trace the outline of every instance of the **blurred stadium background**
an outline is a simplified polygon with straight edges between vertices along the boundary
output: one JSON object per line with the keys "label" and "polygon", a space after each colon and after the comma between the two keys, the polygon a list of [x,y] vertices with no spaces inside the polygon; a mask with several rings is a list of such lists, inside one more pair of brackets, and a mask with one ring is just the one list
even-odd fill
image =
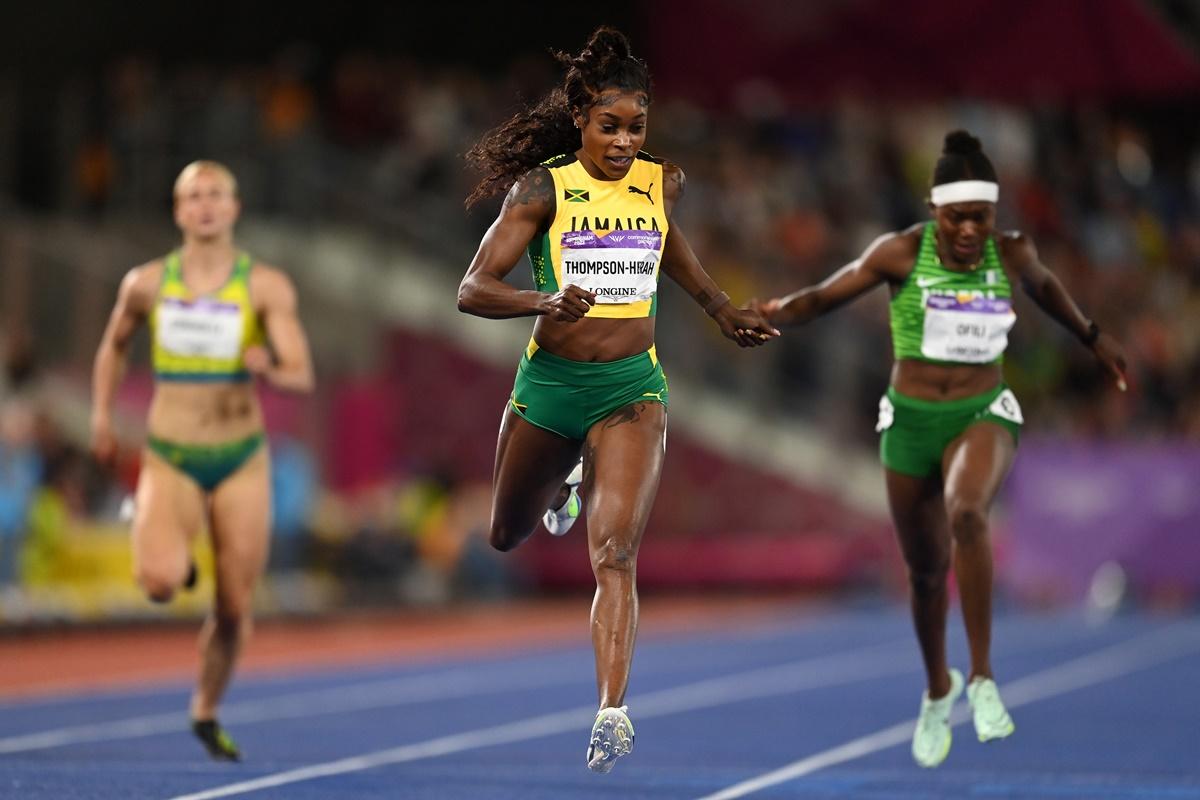
{"label": "blurred stadium background", "polygon": [[[547,48],[576,49],[600,21],[625,29],[657,80],[648,148],[683,165],[690,189],[677,217],[706,267],[738,302],[783,292],[826,276],[880,233],[924,219],[927,181],[946,130],[962,125],[981,137],[1002,176],[1000,225],[1027,231],[1085,309],[1125,344],[1133,365],[1129,394],[1108,387],[1088,353],[1025,301],[1005,369],[1028,419],[1016,467],[994,519],[1000,601],[1029,606],[1121,602],[1194,611],[1200,594],[1200,248],[1200,4],[1192,0],[818,2],[674,0],[589,7],[443,2],[434,7],[224,2],[158,5],[129,14],[122,3],[54,0],[7,9],[0,68],[0,621],[8,631],[54,623],[196,617],[208,602],[203,590],[164,610],[144,603],[131,581],[121,504],[135,482],[151,383],[144,340],[119,397],[124,453],[117,471],[102,471],[87,459],[90,361],[123,272],[174,246],[170,187],[181,166],[199,157],[224,161],[239,178],[244,206],[239,243],[294,275],[319,372],[319,392],[304,401],[264,391],[276,471],[274,558],[259,598],[261,615],[440,606],[466,601],[591,590],[583,536],[536,537],[510,557],[489,552],[485,532],[495,428],[531,321],[485,322],[456,313],[453,291],[499,202],[465,214],[461,203],[474,180],[460,156],[480,133],[558,80]],[[752,354],[737,352],[674,285],[664,283],[657,345],[673,386],[668,462],[638,569],[644,591],[903,596],[904,586],[886,515],[872,424],[891,361],[883,292]]]}

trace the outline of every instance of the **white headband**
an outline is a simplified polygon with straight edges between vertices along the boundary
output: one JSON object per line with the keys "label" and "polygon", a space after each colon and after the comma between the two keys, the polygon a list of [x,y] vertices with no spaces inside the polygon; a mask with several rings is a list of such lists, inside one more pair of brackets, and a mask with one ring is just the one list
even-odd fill
{"label": "white headband", "polygon": [[932,187],[930,195],[931,201],[936,207],[954,203],[971,202],[997,202],[999,189],[998,184],[994,182],[973,180],[965,180],[939,185]]}

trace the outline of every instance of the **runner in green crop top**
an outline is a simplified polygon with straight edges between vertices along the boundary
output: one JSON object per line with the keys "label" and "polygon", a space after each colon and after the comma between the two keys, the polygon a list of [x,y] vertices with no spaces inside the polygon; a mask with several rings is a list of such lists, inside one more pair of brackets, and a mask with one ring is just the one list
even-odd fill
{"label": "runner in green crop top", "polygon": [[880,403],[881,451],[891,512],[910,577],[913,618],[928,678],[913,741],[913,758],[924,767],[938,766],[950,748],[949,708],[965,686],[960,672],[948,668],[945,650],[947,575],[952,559],[960,591],[971,659],[968,691],[980,740],[1004,738],[1015,729],[993,681],[990,654],[992,564],[988,533],[989,508],[1012,463],[1022,414],[1014,396],[1004,385],[1001,364],[1009,330],[1015,322],[1011,287],[1018,282],[1035,303],[1087,345],[1123,392],[1125,362],[1120,346],[1080,311],[1057,278],[1040,262],[1032,240],[1019,233],[993,230],[998,190],[995,173],[978,140],[962,130],[947,135],[944,151],[934,171],[930,201],[932,221],[879,238],[861,256],[818,285],[761,304],[761,310],[775,325],[801,324],[833,310],[880,284],[888,284],[894,357],[890,386]]}
{"label": "runner in green crop top", "polygon": [[217,705],[231,677],[239,649],[249,632],[252,594],[267,559],[270,505],[270,467],[253,375],[287,391],[310,392],[314,382],[306,338],[296,312],[296,291],[284,272],[256,262],[233,246],[233,229],[239,210],[236,182],[229,170],[216,162],[202,161],[186,166],[175,183],[175,220],[184,237],[180,250],[130,271],[121,284],[116,304],[97,352],[93,374],[92,451],[102,463],[113,460],[116,448],[110,410],[134,332],[145,321],[151,328],[155,386],[147,423],[148,436],[137,486],[132,538],[136,578],[152,601],[167,602],[179,588],[195,582],[195,569],[190,564],[190,544],[203,527],[209,529],[215,565],[214,609],[201,634],[201,675],[191,701],[192,729],[215,759],[238,759],[239,751],[215,719]]}

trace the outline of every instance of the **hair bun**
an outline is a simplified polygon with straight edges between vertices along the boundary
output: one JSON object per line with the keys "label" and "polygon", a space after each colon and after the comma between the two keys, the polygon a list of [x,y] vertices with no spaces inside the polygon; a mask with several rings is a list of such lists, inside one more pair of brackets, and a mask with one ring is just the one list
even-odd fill
{"label": "hair bun", "polygon": [[943,151],[944,155],[966,155],[983,152],[980,140],[965,130],[960,129],[948,133],[945,138]]}
{"label": "hair bun", "polygon": [[601,26],[593,33],[581,54],[581,58],[586,59],[589,53],[598,60],[611,56],[623,59],[631,57],[631,46],[627,37],[617,29],[607,26]]}

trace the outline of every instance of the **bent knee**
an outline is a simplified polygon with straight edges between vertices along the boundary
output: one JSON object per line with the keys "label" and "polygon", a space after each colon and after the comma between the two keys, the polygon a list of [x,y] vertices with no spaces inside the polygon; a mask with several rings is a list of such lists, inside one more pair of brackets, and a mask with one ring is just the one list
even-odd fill
{"label": "bent knee", "polygon": [[152,602],[162,603],[170,601],[174,595],[183,585],[187,577],[187,568],[186,563],[181,569],[172,567],[154,566],[150,565],[139,567],[136,574],[136,581]]}
{"label": "bent knee", "polygon": [[489,531],[489,543],[495,549],[502,552],[507,552],[514,549],[532,534],[539,522],[535,519],[520,520],[511,518],[492,519]]}
{"label": "bent knee", "polygon": [[507,552],[513,550],[521,540],[521,538],[513,534],[511,528],[507,526],[493,526],[489,532],[489,543],[496,550],[502,552]]}

